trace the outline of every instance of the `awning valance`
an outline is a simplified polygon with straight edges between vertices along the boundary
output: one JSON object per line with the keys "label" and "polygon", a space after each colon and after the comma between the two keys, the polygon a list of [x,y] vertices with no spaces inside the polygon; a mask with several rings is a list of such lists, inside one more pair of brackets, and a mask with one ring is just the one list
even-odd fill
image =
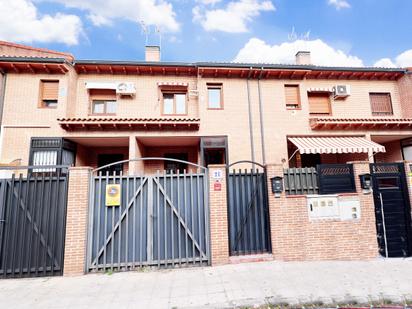
{"label": "awning valance", "polygon": [[86,89],[103,89],[116,90],[118,86],[119,83],[117,82],[86,82],[85,85],[86,85]]}
{"label": "awning valance", "polygon": [[290,137],[289,140],[291,142],[296,146],[301,154],[323,154],[346,153],[367,153],[370,151],[377,153],[378,152],[386,152],[385,147],[381,145],[362,137]]}
{"label": "awning valance", "polygon": [[322,92],[333,93],[334,91],[335,90],[331,87],[311,87],[306,90],[309,92]]}
{"label": "awning valance", "polygon": [[188,83],[184,82],[159,82],[157,83],[159,87],[188,87]]}

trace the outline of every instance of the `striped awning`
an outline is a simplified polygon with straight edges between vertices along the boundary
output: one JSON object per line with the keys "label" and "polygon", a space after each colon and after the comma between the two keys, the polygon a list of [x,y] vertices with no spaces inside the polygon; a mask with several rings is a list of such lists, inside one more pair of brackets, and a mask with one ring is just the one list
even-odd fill
{"label": "striped awning", "polygon": [[291,142],[296,146],[301,154],[323,154],[346,153],[368,153],[369,151],[377,153],[378,152],[386,152],[385,147],[381,145],[362,137],[290,137],[289,140]]}
{"label": "striped awning", "polygon": [[334,89],[331,87],[311,87],[306,90],[309,92],[326,92],[330,93],[334,92]]}

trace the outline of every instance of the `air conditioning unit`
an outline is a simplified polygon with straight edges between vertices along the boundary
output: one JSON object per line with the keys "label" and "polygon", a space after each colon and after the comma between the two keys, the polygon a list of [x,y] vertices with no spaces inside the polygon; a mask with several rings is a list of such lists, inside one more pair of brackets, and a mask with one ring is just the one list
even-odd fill
{"label": "air conditioning unit", "polygon": [[348,85],[336,85],[334,88],[334,97],[337,98],[345,98],[349,96],[350,94],[350,86]]}
{"label": "air conditioning unit", "polygon": [[118,84],[116,89],[116,93],[120,95],[132,95],[136,94],[136,91],[135,84],[131,82],[122,82]]}

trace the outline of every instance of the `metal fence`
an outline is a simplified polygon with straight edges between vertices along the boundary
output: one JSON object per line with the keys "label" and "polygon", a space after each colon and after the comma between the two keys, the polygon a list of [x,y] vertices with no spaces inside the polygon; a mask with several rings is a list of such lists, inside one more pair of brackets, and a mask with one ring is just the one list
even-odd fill
{"label": "metal fence", "polygon": [[[204,265],[209,263],[209,219],[207,197],[207,178],[206,173],[177,173],[138,176],[110,175],[104,175],[92,176],[92,188],[90,206],[91,219],[89,234],[88,265],[89,271],[122,270],[145,266],[156,266],[160,267],[171,266]],[[120,184],[121,200],[118,206],[107,206],[106,193],[106,186],[112,184]]]}
{"label": "metal fence", "polygon": [[284,169],[284,181],[285,191],[287,195],[303,195],[318,194],[319,190],[317,174],[316,168],[312,167],[307,167],[303,168],[292,168]]}
{"label": "metal fence", "polygon": [[351,164],[322,164],[317,166],[317,170],[319,183],[319,194],[326,194],[347,193],[356,192],[356,189],[354,176],[353,165]]}
{"label": "metal fence", "polygon": [[264,169],[260,171],[254,168],[253,169],[241,171],[234,170],[228,173],[228,205],[229,227],[229,233],[230,255],[241,255],[271,252],[269,219],[266,174]]}
{"label": "metal fence", "polygon": [[3,278],[12,277],[22,277],[62,275],[63,267],[65,231],[68,181],[68,174],[61,175],[60,170],[55,168],[53,173],[43,173],[29,174],[24,178],[21,173],[17,178],[14,174],[8,179],[0,179],[0,274]]}

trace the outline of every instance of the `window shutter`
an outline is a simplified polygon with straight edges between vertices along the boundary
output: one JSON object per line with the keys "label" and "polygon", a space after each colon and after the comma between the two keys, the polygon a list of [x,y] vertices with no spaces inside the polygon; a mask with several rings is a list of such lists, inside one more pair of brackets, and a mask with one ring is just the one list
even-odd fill
{"label": "window shutter", "polygon": [[298,85],[285,85],[285,90],[286,106],[289,107],[295,107],[295,108],[300,106],[300,102],[299,87]]}
{"label": "window shutter", "polygon": [[330,99],[329,95],[321,94],[311,94],[308,96],[309,104],[309,110],[310,114],[330,114]]}
{"label": "window shutter", "polygon": [[58,94],[59,82],[57,81],[42,81],[42,100],[57,100],[58,98]]}
{"label": "window shutter", "polygon": [[391,99],[391,97],[389,93],[372,93],[370,94],[370,98],[372,113],[374,115],[392,115],[393,113]]}

